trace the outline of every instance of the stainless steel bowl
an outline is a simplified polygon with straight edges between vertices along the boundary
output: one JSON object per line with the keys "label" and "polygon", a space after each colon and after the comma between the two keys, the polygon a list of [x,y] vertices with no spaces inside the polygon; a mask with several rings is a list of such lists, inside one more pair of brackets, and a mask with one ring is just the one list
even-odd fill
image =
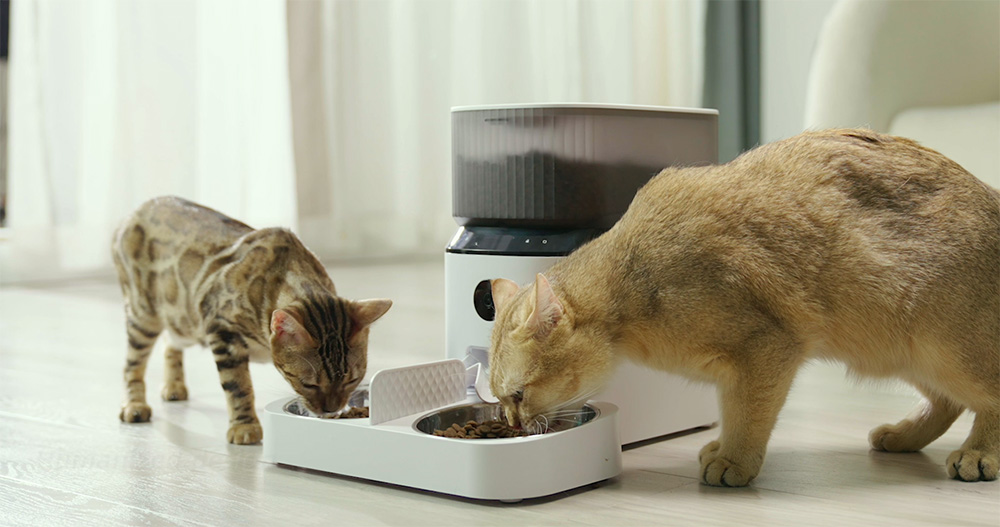
{"label": "stainless steel bowl", "polygon": [[[433,434],[435,430],[444,430],[455,424],[463,426],[469,421],[481,422],[491,420],[505,420],[501,404],[477,403],[443,409],[423,417],[414,425],[417,430],[427,434]],[[560,411],[555,416],[539,419],[543,425],[547,424],[541,433],[548,433],[566,430],[585,424],[598,416],[597,410],[585,404],[580,410],[570,411]]]}
{"label": "stainless steel bowl", "polygon": [[309,417],[315,417],[330,418],[353,407],[365,407],[370,406],[370,397],[367,385],[362,385],[353,392],[349,398],[347,406],[339,411],[320,415],[309,410],[301,397],[295,399],[287,403],[284,407],[284,411],[290,414]]}

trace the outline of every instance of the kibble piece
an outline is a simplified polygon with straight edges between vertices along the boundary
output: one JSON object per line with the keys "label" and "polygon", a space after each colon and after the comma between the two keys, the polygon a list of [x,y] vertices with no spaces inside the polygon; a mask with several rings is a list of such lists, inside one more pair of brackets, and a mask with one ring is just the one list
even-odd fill
{"label": "kibble piece", "polygon": [[369,407],[354,407],[350,408],[347,412],[340,414],[340,418],[365,418],[369,417]]}
{"label": "kibble piece", "polygon": [[336,414],[326,414],[319,416],[323,418],[338,419],[365,418],[369,417],[369,407],[365,406],[366,407],[352,407],[346,411]]}
{"label": "kibble piece", "polygon": [[523,437],[529,435],[523,430],[511,428],[504,421],[490,420],[479,422],[469,420],[463,427],[456,423],[443,430],[434,430],[433,435],[453,438],[466,439],[485,439],[500,438]]}

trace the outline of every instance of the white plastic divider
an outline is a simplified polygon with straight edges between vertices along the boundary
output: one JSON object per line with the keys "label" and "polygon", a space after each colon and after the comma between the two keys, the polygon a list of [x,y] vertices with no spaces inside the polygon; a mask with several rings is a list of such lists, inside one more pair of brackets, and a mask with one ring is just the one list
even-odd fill
{"label": "white plastic divider", "polygon": [[371,425],[376,425],[406,416],[438,408],[462,401],[466,398],[466,368],[463,362],[457,358],[438,361],[397,368],[381,370],[374,375],[369,385],[370,403],[369,413]]}

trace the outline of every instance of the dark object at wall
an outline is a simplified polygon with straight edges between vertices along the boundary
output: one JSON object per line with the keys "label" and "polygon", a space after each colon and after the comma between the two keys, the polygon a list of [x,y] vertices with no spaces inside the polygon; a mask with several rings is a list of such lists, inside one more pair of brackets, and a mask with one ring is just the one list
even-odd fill
{"label": "dark object at wall", "polygon": [[10,7],[9,0],[0,0],[0,59],[6,60],[8,56],[9,28],[9,13]]}
{"label": "dark object at wall", "polygon": [[705,73],[703,105],[719,110],[719,162],[728,162],[743,152],[760,144],[760,4],[759,0],[709,1],[706,8]]}

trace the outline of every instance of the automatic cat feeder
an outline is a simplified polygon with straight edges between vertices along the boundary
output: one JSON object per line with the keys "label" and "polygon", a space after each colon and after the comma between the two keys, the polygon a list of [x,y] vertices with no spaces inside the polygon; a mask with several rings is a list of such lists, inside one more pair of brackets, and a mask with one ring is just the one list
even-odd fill
{"label": "automatic cat feeder", "polygon": [[477,499],[513,501],[549,495],[614,477],[621,472],[621,446],[710,424],[718,419],[714,390],[668,375],[624,363],[606,390],[595,397],[572,419],[554,424],[547,433],[525,437],[470,440],[434,436],[432,431],[467,422],[497,418],[500,410],[488,388],[488,349],[494,314],[488,280],[502,277],[524,284],[587,241],[607,230],[620,217],[641,185],[665,166],[706,164],[717,161],[717,112],[710,110],[594,105],[528,105],[520,106],[455,108],[452,112],[453,214],[460,228],[446,249],[446,360],[376,372],[367,388],[354,392],[350,405],[370,407],[370,418],[325,420],[309,414],[294,397],[271,402],[264,409],[264,459],[272,462]]}
{"label": "automatic cat feeder", "polygon": [[[493,309],[489,279],[506,278],[523,285],[533,283],[536,273],[541,273],[589,240],[609,229],[624,213],[639,187],[665,167],[717,163],[718,112],[714,110],[631,106],[585,105],[531,105],[513,106],[461,107],[452,110],[453,215],[460,226],[445,253],[446,335],[447,358],[486,357],[492,329]],[[617,371],[607,388],[592,399],[616,404],[622,444],[629,444],[710,424],[719,418],[714,388],[625,362]]]}

